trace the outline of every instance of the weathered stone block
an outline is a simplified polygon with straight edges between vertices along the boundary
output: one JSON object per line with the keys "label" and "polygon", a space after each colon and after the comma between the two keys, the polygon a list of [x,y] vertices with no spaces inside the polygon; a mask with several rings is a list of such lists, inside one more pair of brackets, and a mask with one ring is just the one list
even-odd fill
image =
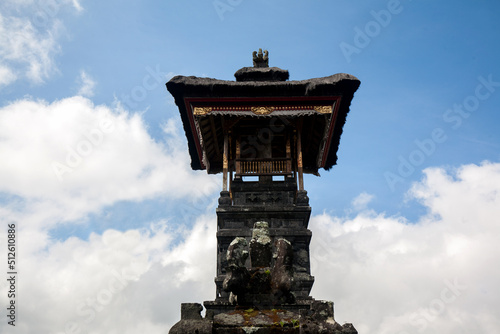
{"label": "weathered stone block", "polygon": [[250,252],[251,264],[252,268],[265,267],[270,267],[272,258],[272,250],[271,239],[269,235],[269,228],[267,222],[256,222],[252,234],[252,239],[250,243]]}
{"label": "weathered stone block", "polygon": [[201,313],[203,309],[202,305],[197,303],[182,303],[181,306],[181,320],[177,323],[170,329],[169,334],[212,334],[212,321],[202,318]]}
{"label": "weathered stone block", "polygon": [[181,320],[200,320],[202,319],[201,312],[203,310],[203,306],[201,304],[197,303],[182,303],[181,306]]}

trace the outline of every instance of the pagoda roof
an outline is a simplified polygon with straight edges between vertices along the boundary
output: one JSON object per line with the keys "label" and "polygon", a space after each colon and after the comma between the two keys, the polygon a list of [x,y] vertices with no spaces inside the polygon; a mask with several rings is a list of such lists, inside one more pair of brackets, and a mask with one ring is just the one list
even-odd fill
{"label": "pagoda roof", "polygon": [[[304,172],[316,173],[319,168],[330,169],[337,161],[337,153],[342,131],[354,92],[359,88],[360,81],[352,75],[341,73],[330,76],[297,81],[285,81],[288,77],[288,72],[280,69],[272,68],[243,68],[236,73],[238,81],[231,81],[189,76],[174,76],[166,85],[168,90],[173,96],[180,113],[188,143],[192,169],[197,170],[207,169],[209,173],[217,173],[222,171],[221,157],[207,157],[207,140],[203,140],[200,130],[200,121],[208,115],[217,115],[261,118],[265,119],[273,116],[296,117],[305,116],[328,117],[328,121],[324,124],[322,129],[317,129],[322,140],[313,145],[319,146],[318,158],[306,162]],[[213,136],[220,132],[212,122]],[[270,76],[264,80],[257,79],[260,74]]]}

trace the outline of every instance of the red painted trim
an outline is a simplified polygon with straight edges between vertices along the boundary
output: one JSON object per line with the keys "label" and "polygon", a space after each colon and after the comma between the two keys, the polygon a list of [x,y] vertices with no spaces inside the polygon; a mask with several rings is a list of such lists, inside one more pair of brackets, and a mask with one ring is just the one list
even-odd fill
{"label": "red painted trim", "polygon": [[337,96],[294,96],[292,97],[242,97],[220,98],[203,98],[189,97],[185,98],[185,101],[193,102],[198,103],[203,103],[210,102],[212,103],[220,101],[221,102],[255,102],[253,101],[262,102],[285,101],[334,101],[341,97]]}
{"label": "red painted trim", "polygon": [[328,136],[323,154],[321,165],[319,168],[324,168],[328,155],[330,147],[331,140],[335,126],[340,105],[341,101],[341,97],[339,96],[336,101],[334,111],[332,117],[330,121],[330,124]]}
{"label": "red painted trim", "polygon": [[184,98],[184,100],[186,111],[188,116],[192,134],[193,134],[194,139],[200,163],[202,169],[206,169],[206,167],[203,162],[203,155],[200,142],[194,121],[193,111],[192,111],[191,107],[191,103],[189,102],[189,98]]}

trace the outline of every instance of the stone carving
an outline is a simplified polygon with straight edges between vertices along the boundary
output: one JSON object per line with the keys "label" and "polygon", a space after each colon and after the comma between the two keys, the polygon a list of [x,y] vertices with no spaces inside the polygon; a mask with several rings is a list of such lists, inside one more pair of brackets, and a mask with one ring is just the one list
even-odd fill
{"label": "stone carving", "polygon": [[[267,222],[256,222],[252,231],[252,238],[248,246],[246,239],[238,236],[231,242],[227,252],[227,273],[223,283],[224,291],[230,292],[229,303],[241,305],[273,304],[291,303],[295,302],[295,298],[291,292],[293,285],[293,248],[290,242],[282,237],[274,242],[274,257],[272,243],[269,231],[269,226]],[[248,270],[245,265],[249,255],[251,265]]]}
{"label": "stone carving", "polygon": [[341,325],[335,321],[332,302],[296,298],[294,290],[301,281],[300,275],[308,275],[309,255],[295,240],[295,253],[291,242],[283,237],[276,237],[273,243],[268,222],[261,221],[254,223],[250,242],[244,237],[235,237],[229,245],[226,252],[226,275],[222,285],[225,292],[230,292],[229,303],[221,304],[233,308],[227,311],[224,306],[218,310],[214,308],[208,309],[205,318],[200,317],[201,304],[182,304],[181,320],[171,329],[170,334],[190,333],[241,334],[247,333],[328,334],[358,334],[352,324]]}
{"label": "stone carving", "polygon": [[272,258],[272,249],[271,240],[269,234],[269,227],[267,222],[256,222],[253,229],[252,235],[252,239],[250,243],[250,251],[251,265],[253,268],[262,267],[270,267],[271,262]]}
{"label": "stone carving", "polygon": [[279,204],[282,200],[282,194],[278,192],[276,193],[246,193],[245,196],[246,194],[245,200],[246,200],[245,204],[254,204],[252,203],[261,204],[266,204],[270,205],[275,204]]}
{"label": "stone carving", "polygon": [[229,246],[227,253],[227,259],[229,267],[244,267],[249,254],[246,249],[248,245],[245,238],[238,237],[233,240]]}
{"label": "stone carving", "polygon": [[251,267],[250,272],[251,276],[246,296],[242,301],[243,304],[250,304],[255,305],[268,304],[272,304],[271,283],[271,275],[272,245],[269,233],[269,226],[267,222],[255,222],[252,232],[252,239],[249,246]]}
{"label": "stone carving", "polygon": [[255,50],[253,53],[253,66],[256,67],[269,67],[268,58],[269,52],[266,50],[265,49],[263,54],[261,47],[260,49],[259,47],[259,51],[258,54]]}
{"label": "stone carving", "polygon": [[291,244],[287,239],[280,238],[275,243],[275,248],[276,250],[274,264],[271,273],[271,287],[275,296],[280,296],[283,301],[289,303],[294,303],[294,297],[290,292],[293,285],[293,249]]}
{"label": "stone carving", "polygon": [[248,288],[247,286],[250,279],[250,275],[245,265],[245,263],[249,255],[247,249],[248,245],[245,239],[246,238],[238,237],[231,242],[227,251],[227,262],[228,264],[226,277],[223,283],[223,289],[228,292],[231,292],[230,301],[232,303],[237,303],[237,295],[243,295],[247,292]]}

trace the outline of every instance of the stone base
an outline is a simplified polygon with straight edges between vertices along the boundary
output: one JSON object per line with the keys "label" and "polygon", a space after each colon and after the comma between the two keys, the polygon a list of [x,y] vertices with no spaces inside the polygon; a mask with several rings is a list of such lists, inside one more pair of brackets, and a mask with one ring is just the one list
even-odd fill
{"label": "stone base", "polygon": [[315,334],[319,333],[330,334],[358,334],[352,324],[339,325],[334,319],[333,310],[333,302],[311,300],[307,303],[275,305],[275,307],[270,309],[247,308],[230,305],[226,303],[204,302],[207,309],[206,317],[202,318],[200,314],[202,305],[194,303],[181,304],[181,320],[171,328],[168,334],[246,334],[250,333],[261,334],[286,333],[291,334]]}
{"label": "stone base", "polygon": [[212,334],[212,320],[202,318],[201,313],[203,309],[202,305],[197,303],[182,303],[181,306],[181,320],[177,323],[170,329],[169,334]]}

